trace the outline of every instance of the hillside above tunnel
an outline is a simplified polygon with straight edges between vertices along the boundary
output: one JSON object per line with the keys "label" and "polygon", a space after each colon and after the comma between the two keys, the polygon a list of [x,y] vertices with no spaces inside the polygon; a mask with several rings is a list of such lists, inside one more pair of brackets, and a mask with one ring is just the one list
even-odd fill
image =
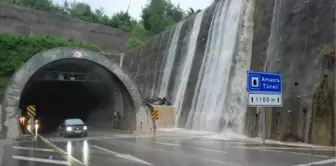
{"label": "hillside above tunnel", "polygon": [[122,31],[122,30],[98,24],[83,21],[66,16],[62,16],[57,14],[18,6],[0,2],[0,21],[1,19],[0,33],[7,33],[24,35],[43,36],[47,36],[47,35],[59,37],[68,40],[70,39],[78,41],[85,41],[99,46],[103,49],[108,51],[120,53],[121,52],[125,52],[125,44],[129,37],[128,33]]}

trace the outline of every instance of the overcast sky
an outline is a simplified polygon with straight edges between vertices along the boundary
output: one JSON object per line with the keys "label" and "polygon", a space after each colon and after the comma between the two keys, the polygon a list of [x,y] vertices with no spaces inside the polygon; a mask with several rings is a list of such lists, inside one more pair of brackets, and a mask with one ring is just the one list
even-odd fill
{"label": "overcast sky", "polygon": [[[90,5],[93,9],[97,9],[101,7],[103,8],[106,14],[111,15],[114,13],[121,11],[126,11],[126,10],[128,6],[129,0],[76,0],[76,2],[84,2]],[[210,5],[211,4],[213,0],[171,0],[172,3],[176,4],[180,4],[180,7],[186,10],[190,7],[196,10],[199,9],[203,9]],[[132,0],[131,3],[129,11],[130,15],[134,17],[135,18],[139,18],[141,13],[141,8],[146,4],[147,4],[148,0]],[[65,0],[52,0],[57,3],[61,3]],[[71,2],[75,0],[69,0]]]}

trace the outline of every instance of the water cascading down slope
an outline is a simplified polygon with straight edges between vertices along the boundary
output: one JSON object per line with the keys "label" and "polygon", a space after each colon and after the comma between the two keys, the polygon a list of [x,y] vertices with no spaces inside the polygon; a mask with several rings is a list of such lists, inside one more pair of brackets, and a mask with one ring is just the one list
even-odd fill
{"label": "water cascading down slope", "polygon": [[[243,101],[246,100],[245,88],[242,82],[232,81],[233,80],[243,80],[240,78],[245,77],[242,73],[242,71],[246,72],[249,67],[249,64],[239,52],[240,45],[236,43],[240,38],[240,26],[244,14],[245,0],[221,0],[216,6],[212,20],[206,45],[206,47],[193,98],[191,107],[186,124],[186,128],[190,128],[196,130],[200,130],[214,132],[218,132],[224,129],[229,129],[236,128],[235,124],[243,123],[240,118],[246,110],[246,107],[235,106],[238,105],[245,105],[247,104]],[[185,88],[183,83],[188,81],[189,72],[187,68],[186,77],[182,77],[181,84],[174,103],[180,109],[184,93]],[[191,64],[193,59],[187,57],[192,55],[187,54],[186,63],[187,64]],[[238,87],[238,88],[231,90],[231,86],[233,82],[237,84],[233,86]],[[242,69],[237,70],[237,66],[241,67]]]}
{"label": "water cascading down slope", "polygon": [[184,23],[183,21],[181,22],[180,22],[175,26],[173,36],[167,52],[166,54],[166,58],[164,66],[163,73],[161,80],[159,92],[159,97],[167,97],[168,90],[168,86],[170,82],[170,80],[172,73],[174,63],[176,55],[177,48],[181,30],[181,28]]}
{"label": "water cascading down slope", "polygon": [[191,70],[192,64],[194,57],[195,54],[198,37],[200,30],[203,17],[205,11],[202,11],[196,15],[191,31],[191,33],[188,40],[187,50],[185,55],[183,55],[181,67],[180,65],[179,69],[180,68],[178,79],[176,80],[173,101],[173,105],[177,108],[175,126],[177,126],[177,123],[179,118],[181,114],[182,105],[184,100],[185,93],[187,88],[187,83],[188,83]]}

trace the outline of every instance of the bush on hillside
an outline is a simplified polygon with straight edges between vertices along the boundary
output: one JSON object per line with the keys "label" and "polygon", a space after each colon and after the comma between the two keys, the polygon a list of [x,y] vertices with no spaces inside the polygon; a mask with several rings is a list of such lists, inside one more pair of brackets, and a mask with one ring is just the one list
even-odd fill
{"label": "bush on hillside", "polygon": [[323,50],[323,54],[325,62],[325,63],[329,69],[332,69],[334,67],[336,59],[336,50],[335,43],[334,43],[332,44],[331,44],[324,46]]}
{"label": "bush on hillside", "polygon": [[37,37],[17,35],[7,34],[0,34],[0,94],[0,103],[2,102],[4,91],[7,85],[9,79],[19,67],[23,65],[27,60],[36,54],[56,47],[66,46],[71,47],[77,47],[84,48],[95,51],[99,51],[101,49],[97,46],[93,45],[83,42],[81,42],[70,40],[66,40],[59,38],[49,36]]}

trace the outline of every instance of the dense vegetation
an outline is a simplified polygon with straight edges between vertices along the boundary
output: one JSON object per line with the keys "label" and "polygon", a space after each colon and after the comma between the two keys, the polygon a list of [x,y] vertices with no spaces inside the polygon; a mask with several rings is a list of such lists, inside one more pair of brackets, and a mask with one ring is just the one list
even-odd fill
{"label": "dense vegetation", "polygon": [[335,43],[334,43],[324,46],[323,51],[323,53],[325,64],[328,69],[332,69],[334,67],[336,59],[336,50]]}
{"label": "dense vegetation", "polygon": [[36,54],[56,47],[65,46],[86,48],[95,51],[100,51],[98,46],[91,45],[87,43],[74,41],[70,40],[65,40],[54,37],[47,36],[45,37],[32,37],[17,35],[4,34],[0,34],[0,77],[0,103],[2,102],[2,98],[4,95],[4,91],[6,87],[8,82],[8,78],[10,78],[18,68],[24,64],[29,58]]}
{"label": "dense vegetation", "polygon": [[333,108],[333,91],[328,83],[328,78],[327,76],[323,76],[319,81],[314,93],[313,98],[313,109],[315,113],[315,120],[319,122],[327,122],[326,118],[327,118],[332,114]]}
{"label": "dense vegetation", "polygon": [[56,4],[51,0],[0,0],[0,2],[5,2],[17,5],[36,9],[54,13],[62,15],[67,16],[85,21],[90,22],[106,25],[114,28],[118,28],[126,32],[130,32],[131,36],[129,40],[126,45],[127,49],[131,49],[143,43],[150,38],[155,35],[165,30],[185,18],[198,12],[199,10],[195,12],[191,7],[188,12],[184,11],[177,5],[172,4],[169,0],[151,0],[142,10],[141,19],[137,20],[133,18],[129,15],[127,11],[118,12],[111,16],[107,16],[102,8],[94,10],[86,3],[79,2],[75,2],[69,3],[68,1],[64,1],[63,5]]}

